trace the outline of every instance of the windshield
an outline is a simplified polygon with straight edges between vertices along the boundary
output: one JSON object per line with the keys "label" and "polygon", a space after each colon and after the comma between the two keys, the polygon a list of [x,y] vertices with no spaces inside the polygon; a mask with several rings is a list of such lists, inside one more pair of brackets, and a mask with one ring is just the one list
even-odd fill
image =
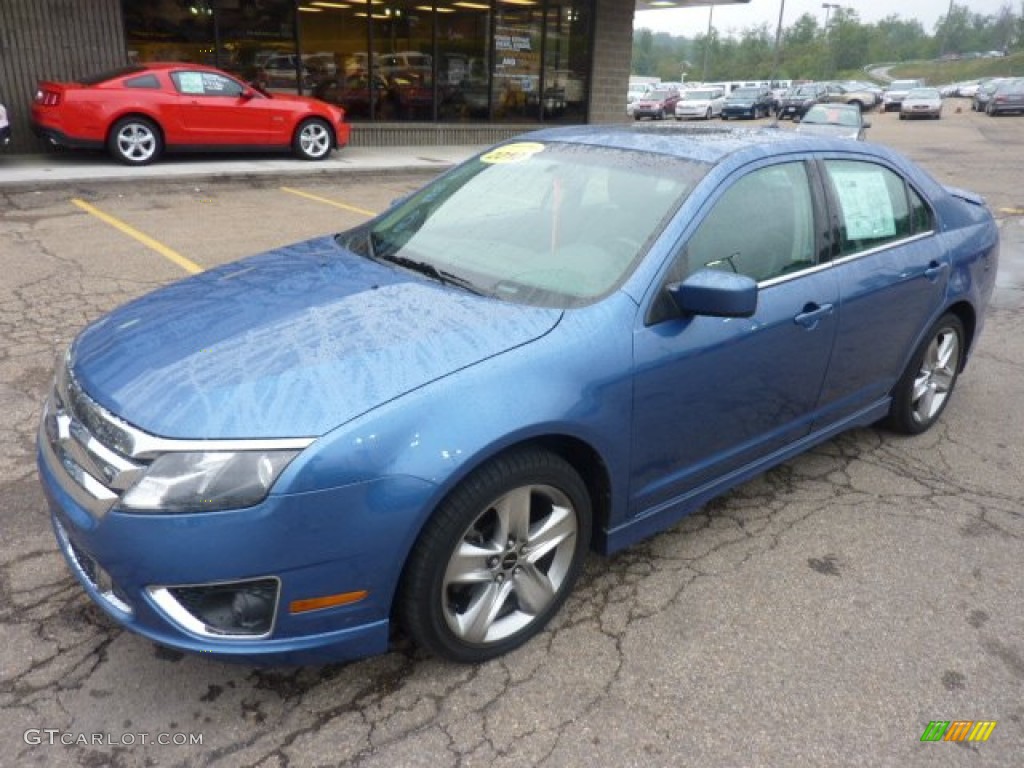
{"label": "windshield", "polygon": [[794,92],[794,96],[799,97],[808,98],[815,97],[817,93],[816,89],[812,87],[800,87]]}
{"label": "windshield", "polygon": [[846,109],[838,107],[828,107],[816,106],[809,110],[803,118],[800,123],[812,124],[837,125],[855,127],[859,124],[859,114],[857,109]]}
{"label": "windshield", "polygon": [[907,90],[919,87],[919,82],[915,80],[896,80],[891,83],[890,88],[892,90]]}
{"label": "windshield", "polygon": [[632,272],[643,253],[709,166],[699,163],[646,152],[561,143],[517,142],[498,147],[454,169],[368,225],[343,234],[340,242],[357,253],[382,261],[391,261],[472,291],[517,303],[565,308],[587,304],[611,292]]}
{"label": "windshield", "polygon": [[715,91],[702,90],[700,91],[690,91],[685,93],[682,98],[687,101],[710,100],[716,97]]}
{"label": "windshield", "polygon": [[747,89],[745,88],[734,91],[729,98],[738,99],[753,99],[757,97],[759,92],[755,89]]}
{"label": "windshield", "polygon": [[907,98],[914,99],[940,99],[941,97],[938,91],[934,89],[924,89],[918,88],[909,92]]}
{"label": "windshield", "polygon": [[672,95],[671,91],[663,89],[659,89],[649,92],[644,98],[647,100],[663,100],[668,98]]}

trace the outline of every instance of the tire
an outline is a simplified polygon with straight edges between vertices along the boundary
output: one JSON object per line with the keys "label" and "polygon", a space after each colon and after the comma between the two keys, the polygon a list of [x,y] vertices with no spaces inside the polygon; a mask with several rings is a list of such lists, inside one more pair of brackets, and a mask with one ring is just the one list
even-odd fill
{"label": "tire", "polygon": [[935,423],[946,406],[955,386],[964,359],[965,349],[965,332],[961,320],[953,314],[945,314],[930,330],[923,343],[914,354],[909,365],[893,391],[893,399],[886,425],[898,432],[911,435],[923,433]]}
{"label": "tire", "polygon": [[573,468],[558,455],[530,447],[501,456],[475,470],[442,503],[421,533],[403,573],[397,606],[400,622],[418,645],[443,658],[461,663],[477,663],[492,659],[524,644],[544,628],[568,597],[582,568],[589,545],[592,509],[586,486]]}
{"label": "tire", "polygon": [[301,159],[313,161],[322,160],[329,156],[333,148],[333,135],[330,127],[324,120],[317,118],[310,118],[301,122],[296,130],[293,140],[293,150],[296,156]]}
{"label": "tire", "polygon": [[114,158],[127,165],[138,166],[146,165],[158,160],[163,151],[163,140],[159,127],[147,118],[139,117],[126,117],[116,122],[108,135],[107,149]]}

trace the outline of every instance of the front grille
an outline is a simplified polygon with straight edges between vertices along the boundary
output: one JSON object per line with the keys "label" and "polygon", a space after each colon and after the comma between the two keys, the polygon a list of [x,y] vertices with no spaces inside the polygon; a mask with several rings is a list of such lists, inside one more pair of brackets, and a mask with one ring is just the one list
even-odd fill
{"label": "front grille", "polygon": [[73,497],[95,517],[103,517],[141,474],[146,464],[130,457],[132,436],[113,416],[87,396],[69,372],[66,362],[61,363],[52,393],[44,407],[41,428],[41,443],[45,443],[54,459],[54,471],[59,473],[58,464],[64,473],[61,484]]}

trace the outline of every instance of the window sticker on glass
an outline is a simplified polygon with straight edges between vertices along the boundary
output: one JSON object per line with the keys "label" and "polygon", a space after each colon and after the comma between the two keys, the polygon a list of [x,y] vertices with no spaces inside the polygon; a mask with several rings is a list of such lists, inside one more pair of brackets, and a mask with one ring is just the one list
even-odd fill
{"label": "window sticker on glass", "polygon": [[177,80],[180,92],[188,94],[204,94],[203,76],[199,73],[193,72],[183,72],[178,74]]}
{"label": "window sticker on glass", "polygon": [[896,234],[896,223],[891,199],[882,170],[869,170],[848,171],[832,167],[831,173],[842,208],[846,226],[846,237],[851,240],[877,239],[891,237]]}
{"label": "window sticker on glass", "polygon": [[219,76],[208,73],[203,73],[202,78],[203,87],[206,93],[215,93],[224,91],[228,82]]}
{"label": "window sticker on glass", "polygon": [[485,163],[492,164],[503,164],[523,161],[544,150],[544,144],[533,142],[519,142],[499,147],[481,156],[480,160]]}

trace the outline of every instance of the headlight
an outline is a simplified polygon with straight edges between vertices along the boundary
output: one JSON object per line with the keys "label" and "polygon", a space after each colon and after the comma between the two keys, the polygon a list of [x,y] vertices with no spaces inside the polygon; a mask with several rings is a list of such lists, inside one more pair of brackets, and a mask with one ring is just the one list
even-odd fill
{"label": "headlight", "polygon": [[125,493],[120,502],[120,508],[132,511],[162,513],[178,513],[232,509],[254,505],[264,499],[277,478],[299,451],[243,451],[239,452],[205,452],[167,453],[160,456],[147,467],[143,476]]}

